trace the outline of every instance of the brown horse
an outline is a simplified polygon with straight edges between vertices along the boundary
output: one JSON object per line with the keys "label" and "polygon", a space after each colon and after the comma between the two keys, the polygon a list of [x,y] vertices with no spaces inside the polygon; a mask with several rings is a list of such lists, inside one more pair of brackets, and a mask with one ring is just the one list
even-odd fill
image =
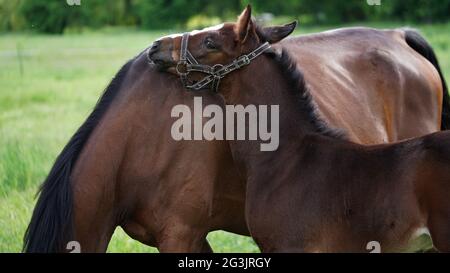
{"label": "brown horse", "polygon": [[[197,252],[210,250],[205,237],[209,231],[221,229],[248,236],[244,213],[245,188],[243,179],[238,175],[227,143],[222,141],[206,141],[178,142],[173,140],[170,134],[170,127],[174,120],[169,116],[173,105],[184,104],[192,107],[193,94],[182,91],[179,81],[170,76],[158,72],[147,61],[147,56],[143,52],[124,66],[108,87],[92,113],[60,154],[42,187],[25,239],[24,250],[30,252],[46,252],[65,251],[67,242],[73,240],[80,242],[82,252],[105,251],[114,229],[119,225],[132,237],[148,245],[158,247],[160,251],[179,252]],[[435,91],[412,89],[409,93],[427,91],[424,101],[413,100],[401,107],[406,113],[417,109],[416,124],[434,124],[419,129],[406,120],[410,117],[401,116],[401,122],[391,124],[389,128],[382,122],[385,112],[372,109],[376,94],[373,100],[361,100],[362,109],[370,109],[378,122],[368,118],[361,123],[351,115],[345,101],[332,99],[326,104],[318,105],[321,112],[335,112],[340,115],[339,122],[329,119],[329,124],[339,127],[355,140],[363,143],[384,142],[439,130],[441,101]],[[289,35],[295,25],[277,27],[259,28],[258,32],[271,42],[275,42]],[[206,91],[194,94],[202,97],[204,104],[222,104],[222,100]],[[401,131],[404,124],[409,125],[408,134],[392,134],[392,139],[385,137],[391,132]],[[363,98],[375,90],[369,89],[353,94]],[[288,42],[286,46],[296,51],[295,43]],[[326,95],[321,88],[310,93]],[[378,131],[380,134],[366,135],[366,131]],[[394,90],[391,95],[402,94],[402,90]],[[392,114],[399,115],[398,109],[392,108]],[[306,40],[300,37],[297,42],[305,44]],[[318,40],[327,38],[323,35],[317,35]],[[340,110],[347,114],[339,114]]]}
{"label": "brown horse", "polygon": [[[237,174],[226,142],[214,141],[176,142],[170,135],[172,120],[169,109],[178,104],[192,105],[192,95],[181,92],[178,82],[170,83],[167,76],[156,71],[149,63],[144,52],[126,64],[109,85],[93,112],[72,138],[61,153],[42,187],[25,239],[25,252],[65,252],[67,243],[74,240],[80,243],[82,252],[104,252],[116,227],[120,226],[133,238],[145,244],[158,247],[161,252],[192,252],[211,251],[205,237],[209,231],[221,229],[240,234],[248,234],[244,216],[244,184]],[[221,101],[206,92],[202,95],[205,103],[216,104]]]}
{"label": "brown horse", "polygon": [[[227,74],[222,80],[218,90],[228,105],[279,105],[279,115],[280,144],[277,150],[270,152],[261,152],[261,141],[229,141],[233,157],[247,181],[246,208],[246,218],[252,236],[263,251],[325,252],[364,251],[368,242],[379,241],[383,251],[398,251],[403,249],[417,230],[425,227],[430,230],[434,245],[440,251],[450,251],[450,132],[437,133],[395,144],[364,146],[351,142],[326,124],[318,114],[304,77],[286,49],[266,50],[264,36],[259,35],[247,8],[236,23],[224,26],[228,35],[216,35],[213,30],[192,36],[192,57],[200,59],[197,54],[202,51],[197,43],[208,37],[214,37],[217,51],[204,53],[201,64],[205,67],[215,65],[218,55],[222,57],[221,62],[235,67],[233,60],[241,60],[243,56],[256,56],[237,72]],[[161,48],[151,57],[169,71],[173,71],[174,51]],[[182,38],[166,38],[161,41],[175,50],[187,42],[186,35]],[[445,88],[436,76],[431,76],[429,85],[440,91]],[[416,71],[429,76],[427,68]],[[261,47],[265,53],[255,55]],[[329,85],[328,92],[334,92],[334,87]],[[211,74],[220,78],[220,71]],[[381,32],[377,35],[392,35]],[[181,49],[181,60],[185,53]]]}

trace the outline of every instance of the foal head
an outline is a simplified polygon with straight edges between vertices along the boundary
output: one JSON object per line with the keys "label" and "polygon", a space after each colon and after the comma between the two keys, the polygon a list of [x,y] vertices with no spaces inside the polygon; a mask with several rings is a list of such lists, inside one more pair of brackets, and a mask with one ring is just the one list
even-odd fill
{"label": "foal head", "polygon": [[[193,83],[204,80],[208,75],[212,78],[215,77],[219,80],[232,71],[219,75],[215,74],[219,69],[238,60],[240,57],[253,51],[266,42],[272,44],[281,40],[293,32],[297,23],[295,22],[281,26],[263,27],[258,27],[252,19],[251,14],[251,7],[247,6],[242,13],[234,23],[226,23],[216,26],[207,28],[200,31],[193,31],[189,33],[172,35],[164,37],[156,41],[148,51],[148,57],[163,70],[183,77]],[[215,83],[211,81],[211,85],[198,86],[190,89],[204,89],[204,87],[211,87]],[[186,50],[187,54],[183,54],[183,42]],[[247,64],[243,59],[242,66]],[[188,83],[184,85],[189,88]],[[187,63],[183,60],[187,59]]]}

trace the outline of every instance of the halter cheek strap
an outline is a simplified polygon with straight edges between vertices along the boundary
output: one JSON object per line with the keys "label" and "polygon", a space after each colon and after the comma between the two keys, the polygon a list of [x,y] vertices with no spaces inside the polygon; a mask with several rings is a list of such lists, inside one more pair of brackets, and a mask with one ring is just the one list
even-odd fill
{"label": "halter cheek strap", "polygon": [[[253,60],[262,54],[262,53],[271,48],[270,44],[267,42],[263,44],[248,54],[242,55],[227,65],[217,64],[212,66],[199,64],[192,54],[188,50],[189,33],[184,33],[182,37],[179,62],[177,63],[176,70],[185,88],[195,90],[200,90],[209,85],[213,91],[217,92],[220,82],[220,80],[233,71],[241,68],[249,64]],[[208,74],[201,80],[194,83],[189,81],[187,76],[191,72],[198,72]]]}
{"label": "halter cheek strap", "polygon": [[189,33],[184,33],[182,38],[180,52],[180,59],[176,67],[177,73],[179,74],[182,81],[185,86],[187,86],[187,75],[188,75],[190,71],[187,67],[188,64],[199,64],[196,60],[188,50],[187,48],[188,44],[189,37]]}

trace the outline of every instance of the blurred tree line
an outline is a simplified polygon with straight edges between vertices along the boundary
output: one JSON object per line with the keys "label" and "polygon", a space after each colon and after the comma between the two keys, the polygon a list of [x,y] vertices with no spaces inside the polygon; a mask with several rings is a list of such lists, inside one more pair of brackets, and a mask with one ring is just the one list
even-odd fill
{"label": "blurred tree line", "polygon": [[78,1],[74,0],[0,0],[0,31],[12,31],[33,29],[40,32],[53,33],[61,33],[67,28],[96,28],[106,26],[134,26],[149,29],[162,29],[176,27],[193,27],[212,24],[218,21],[234,18],[248,2],[252,4],[256,14],[270,13],[276,16],[289,16],[299,19],[302,24],[327,24],[371,20],[405,21],[412,22],[435,22],[446,21],[450,19],[450,0],[381,0],[381,6],[374,6],[368,5],[367,0],[349,0],[345,1],[331,0],[285,0],[281,1],[267,0],[116,0],[112,1],[98,0],[80,0],[81,5],[68,5]]}

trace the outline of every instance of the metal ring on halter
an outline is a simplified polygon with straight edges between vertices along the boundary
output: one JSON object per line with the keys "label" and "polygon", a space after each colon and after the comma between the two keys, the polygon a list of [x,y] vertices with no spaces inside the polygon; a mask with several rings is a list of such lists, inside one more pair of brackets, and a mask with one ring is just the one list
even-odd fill
{"label": "metal ring on halter", "polygon": [[220,64],[217,64],[213,65],[211,70],[212,72],[211,74],[215,76],[216,76],[216,73],[225,67],[223,66],[225,65]]}
{"label": "metal ring on halter", "polygon": [[[187,64],[189,64],[185,61],[181,61],[177,63],[176,68],[176,72],[181,76],[185,76],[189,74],[189,70],[187,68]],[[184,66],[184,71],[186,72],[181,72],[180,70],[180,66]]]}

